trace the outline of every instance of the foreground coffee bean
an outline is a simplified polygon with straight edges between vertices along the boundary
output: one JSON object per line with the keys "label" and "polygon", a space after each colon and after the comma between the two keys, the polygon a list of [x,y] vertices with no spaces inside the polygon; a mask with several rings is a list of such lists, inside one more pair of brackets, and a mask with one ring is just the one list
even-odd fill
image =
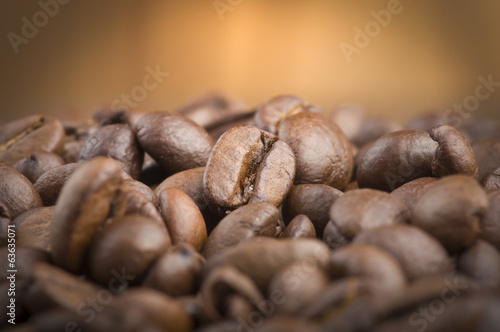
{"label": "foreground coffee bean", "polygon": [[10,211],[9,210],[7,206],[1,200],[0,202],[0,247],[3,247],[7,245],[8,241],[8,225],[10,225],[11,221]]}
{"label": "foreground coffee bean", "polygon": [[395,190],[391,192],[391,195],[401,200],[408,208],[411,214],[413,210],[416,203],[426,189],[438,180],[435,178],[427,177],[423,177],[411,181],[404,184]]}
{"label": "foreground coffee bean", "polygon": [[483,240],[477,240],[473,245],[460,254],[457,264],[457,269],[467,275],[478,283],[485,291],[500,292],[500,253],[494,246]]}
{"label": "foreground coffee bean", "polygon": [[396,258],[408,277],[410,281],[416,280],[421,278],[444,273],[452,269],[452,265],[445,249],[438,241],[428,234],[416,227],[410,225],[400,224],[398,225],[392,225],[366,231],[359,234],[354,238],[353,242],[358,243],[372,245],[376,246],[386,251]]}
{"label": "foreground coffee bean", "polygon": [[116,193],[111,206],[109,217],[129,215],[140,215],[163,224],[163,220],[156,206],[144,195],[126,182],[124,182]]}
{"label": "foreground coffee bean", "polygon": [[342,235],[338,228],[334,222],[330,221],[325,228],[323,235],[323,241],[332,249],[336,249],[341,247],[350,243],[350,239],[346,238],[343,234]]}
{"label": "foreground coffee bean", "polygon": [[95,158],[99,156],[108,157],[115,159],[121,164],[124,170],[134,179],[138,179],[140,174],[144,155],[135,136],[135,134],[129,126],[124,124],[115,124],[102,127],[97,129],[86,138],[79,152],[79,162],[87,161]]}
{"label": "foreground coffee bean", "polygon": [[291,187],[295,176],[295,157],[289,146],[275,136],[252,126],[239,126],[228,131],[219,138],[208,160],[203,179],[204,197],[209,205],[222,212],[235,209],[247,203],[262,202],[268,202],[276,206],[281,204]]}
{"label": "foreground coffee bean", "polygon": [[28,178],[34,184],[40,176],[46,172],[54,168],[59,167],[64,165],[65,163],[61,157],[56,154],[48,152],[42,151],[36,151],[26,158],[22,158],[12,166],[15,168]]}
{"label": "foreground coffee bean", "polygon": [[107,158],[100,157],[86,163],[81,168],[74,172],[63,188],[55,209],[51,232],[51,238],[52,258],[56,264],[72,272],[77,273],[81,271],[84,265],[84,258],[91,239],[107,217],[115,194],[122,184],[121,168],[117,161]]}
{"label": "foreground coffee bean", "polygon": [[168,174],[172,174],[189,169],[204,166],[206,163],[213,146],[213,142],[211,138],[205,130],[191,120],[179,114],[171,112],[152,112],[141,117],[136,126],[137,138],[142,148],[156,160],[159,164]]}
{"label": "foreground coffee bean", "polygon": [[489,204],[489,209],[484,218],[480,220],[480,230],[479,237],[489,242],[495,246],[500,251],[500,190],[494,190],[487,193]]}
{"label": "foreground coffee bean", "polygon": [[0,198],[8,210],[12,219],[14,219],[21,214],[31,209],[43,206],[40,196],[34,186],[27,178],[14,168],[0,163]]}
{"label": "foreground coffee bean", "polygon": [[12,221],[16,228],[16,244],[20,246],[27,246],[50,252],[50,232],[54,211],[54,207],[40,207],[28,211],[22,214]]}
{"label": "foreground coffee bean", "polygon": [[487,213],[489,206],[487,195],[477,182],[473,178],[462,175],[453,175],[442,178],[435,183],[424,192],[413,209],[412,223],[437,238],[450,253],[455,253],[467,246],[471,245],[477,236],[479,231],[479,226],[481,221]]}
{"label": "foreground coffee bean", "polygon": [[409,211],[402,201],[384,192],[370,189],[361,189],[348,192],[338,198],[331,207],[330,212],[331,223],[335,224],[341,234],[348,239],[351,239],[362,231],[372,229],[386,225],[402,223],[409,221]]}
{"label": "foreground coffee bean", "polygon": [[252,203],[239,208],[232,212],[219,222],[208,238],[202,253],[207,259],[226,250],[230,247],[234,246],[243,241],[258,236],[264,236],[273,237],[278,223],[279,210],[273,205],[268,203]]}
{"label": "foreground coffee bean", "polygon": [[351,146],[347,138],[337,125],[322,114],[308,112],[304,112],[288,117],[281,123],[278,134],[279,138],[288,144],[293,151],[297,160],[295,184],[325,184],[341,190],[345,188],[351,178],[353,165],[353,158]]}
{"label": "foreground coffee bean", "polygon": [[62,123],[58,120],[52,117],[37,115],[32,115],[6,124],[0,127],[0,163],[4,163],[12,166],[18,161],[23,158],[28,158],[34,151],[41,150],[58,154],[62,153],[64,136],[64,129]]}

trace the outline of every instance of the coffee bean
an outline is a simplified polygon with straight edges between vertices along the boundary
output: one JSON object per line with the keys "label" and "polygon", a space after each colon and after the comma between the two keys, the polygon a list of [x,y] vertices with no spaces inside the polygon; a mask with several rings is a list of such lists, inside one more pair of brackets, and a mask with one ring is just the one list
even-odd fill
{"label": "coffee bean", "polygon": [[139,181],[131,179],[125,179],[124,183],[132,187],[138,191],[151,202],[154,206],[158,207],[159,205],[159,200],[157,196],[153,190],[149,187],[143,183]]}
{"label": "coffee bean", "polygon": [[32,115],[6,124],[0,127],[0,163],[4,163],[11,166],[23,158],[29,158],[32,153],[36,151],[41,150],[58,154],[62,153],[63,149],[64,135],[65,135],[62,123],[58,120],[52,117],[37,115]]}
{"label": "coffee bean", "polygon": [[461,129],[466,132],[471,142],[474,142],[482,140],[495,139],[500,139],[500,123],[491,119],[483,119],[470,117],[462,123]]}
{"label": "coffee bean", "polygon": [[55,209],[51,231],[51,244],[53,261],[58,265],[72,272],[77,273],[81,271],[84,265],[84,259],[89,243],[96,232],[108,216],[113,199],[122,184],[121,169],[120,165],[112,159],[100,157],[86,163],[73,173],[63,187]]}
{"label": "coffee bean", "polygon": [[6,204],[1,201],[0,202],[0,247],[2,247],[7,246],[8,240],[8,227],[11,223],[11,219],[10,212]]}
{"label": "coffee bean", "polygon": [[178,297],[184,295],[195,294],[198,289],[201,279],[201,271],[204,264],[205,260],[197,251],[194,247],[186,243],[182,243],[171,247],[156,260],[144,281],[143,286],[152,288],[174,297]]}
{"label": "coffee bean", "polygon": [[325,228],[323,235],[323,241],[332,249],[336,249],[341,247],[350,243],[350,239],[346,238],[345,236],[341,234],[338,228],[334,222],[330,221]]}
{"label": "coffee bean", "polygon": [[271,204],[267,203],[252,203],[239,208],[232,212],[219,222],[208,238],[203,250],[203,255],[208,259],[227,250],[230,247],[234,246],[243,241],[258,236],[262,236],[273,237],[278,223],[278,216],[279,212],[277,208]]}
{"label": "coffee bean", "polygon": [[96,123],[100,126],[106,126],[116,124],[127,124],[129,121],[129,111],[124,109],[113,109],[103,108],[98,110],[93,114],[93,118]]}
{"label": "coffee bean", "polygon": [[353,243],[358,243],[376,246],[388,252],[398,261],[408,277],[410,281],[416,280],[421,278],[444,273],[450,271],[452,266],[445,249],[437,240],[417,227],[403,224],[382,227],[362,232],[354,238]]}
{"label": "coffee bean", "polygon": [[43,206],[43,204],[39,194],[33,185],[27,178],[14,168],[0,163],[0,196],[2,201],[8,210],[12,219],[31,209]]}
{"label": "coffee bean", "polygon": [[491,190],[500,189],[500,167],[497,167],[488,172],[487,174],[483,176],[480,183],[484,190]]}
{"label": "coffee bean", "polygon": [[179,114],[171,112],[155,112],[144,115],[139,121],[136,127],[137,137],[142,148],[155,159],[162,168],[169,174],[173,174],[185,170],[198,167],[205,166],[213,146],[213,141],[205,130],[191,120]]}
{"label": "coffee bean", "polygon": [[41,175],[37,180],[34,185],[40,196],[45,206],[55,205],[60,192],[66,182],[75,171],[80,168],[82,164],[78,163],[70,163],[50,170]]}
{"label": "coffee bean", "polygon": [[295,216],[286,227],[285,231],[282,236],[284,238],[316,238],[317,234],[313,223],[311,221],[307,216],[303,214],[298,214],[300,215]]}
{"label": "coffee bean", "polygon": [[207,232],[205,223],[202,215],[195,203],[189,196],[180,190],[175,188],[167,188],[160,192],[159,196],[160,206],[160,211],[174,245],[182,243],[190,243],[199,253],[207,240]]}
{"label": "coffee bean", "polygon": [[500,190],[494,190],[487,193],[489,204],[489,208],[485,216],[480,221],[480,230],[479,237],[489,242],[495,246],[500,251]]}
{"label": "coffee bean", "polygon": [[410,213],[411,214],[417,201],[425,190],[437,181],[437,178],[427,177],[423,177],[411,181],[404,184],[395,190],[391,192],[391,195],[401,200],[407,207]]}
{"label": "coffee bean", "polygon": [[23,174],[34,184],[40,176],[46,172],[57,167],[63,166],[65,163],[61,157],[53,153],[42,151],[36,151],[31,154],[29,158],[23,158],[16,162],[13,167]]}
{"label": "coffee bean", "polygon": [[458,259],[457,266],[458,270],[467,275],[477,282],[484,290],[489,291],[496,292],[500,291],[500,253],[494,246],[483,240],[477,240],[474,244],[461,253]]}
{"label": "coffee bean", "polygon": [[491,170],[499,166],[500,164],[500,138],[496,139],[492,139],[476,141],[472,145],[472,147],[476,157],[478,165],[479,170],[478,174],[478,178],[481,179]]}
{"label": "coffee bean", "polygon": [[336,124],[325,116],[321,114],[309,112],[304,112],[286,118],[281,124],[279,130],[278,137],[290,146],[294,153],[297,161],[296,171],[295,184],[325,184],[341,190],[345,188],[351,178],[353,163],[352,149],[347,138]]}
{"label": "coffee bean", "polygon": [[241,126],[232,129],[225,133],[217,142],[211,154],[206,167],[203,179],[204,196],[208,204],[221,212],[235,209],[247,203],[262,202],[268,202],[276,206],[281,204],[292,185],[295,174],[295,158],[289,146],[275,136],[252,126]]}
{"label": "coffee bean", "polygon": [[303,185],[293,186],[283,204],[283,216],[285,224],[288,225],[293,218],[300,214],[306,215],[313,223],[317,233],[320,238],[323,234],[323,231],[330,219],[329,214],[329,208],[337,199],[343,195],[341,191],[330,186],[318,184],[307,184]]}
{"label": "coffee bean", "polygon": [[425,191],[417,202],[413,210],[412,223],[437,238],[450,253],[454,253],[472,244],[479,232],[479,226],[481,221],[487,213],[489,205],[487,196],[485,192],[473,178],[462,175],[451,175],[443,178],[436,182]]}
{"label": "coffee bean", "polygon": [[402,201],[384,192],[371,189],[361,189],[348,192],[338,198],[330,209],[330,218],[332,223],[337,227],[340,234],[348,239],[351,239],[362,231],[372,229],[386,225],[402,223],[409,221],[409,211]]}
{"label": "coffee bean", "polygon": [[28,211],[22,214],[12,221],[16,229],[16,244],[20,246],[28,246],[40,249],[45,251],[50,252],[50,232],[54,211],[54,207],[40,207]]}
{"label": "coffee bean", "polygon": [[134,179],[139,179],[144,155],[136,139],[135,134],[129,126],[124,124],[114,124],[103,127],[97,129],[86,138],[79,152],[79,162],[91,160],[99,156],[108,157],[115,159],[121,164],[124,170]]}
{"label": "coffee bean", "polygon": [[305,112],[312,112],[321,113],[321,110],[298,97],[290,95],[280,95],[269,100],[258,107],[254,119],[256,127],[277,135],[281,124],[286,118],[298,113]]}
{"label": "coffee bean", "polygon": [[129,284],[138,284],[149,268],[158,257],[171,245],[171,241],[165,226],[156,221],[137,215],[130,215],[111,219],[101,230],[97,231],[92,240],[88,252],[88,274],[91,279],[103,285],[107,285],[115,276],[115,274],[123,271],[134,278]]}
{"label": "coffee bean", "polygon": [[171,188],[176,188],[182,191],[188,195],[196,204],[201,211],[203,211],[207,208],[207,204],[203,196],[203,174],[206,167],[199,167],[177,173],[167,178],[161,183],[158,186],[155,190],[155,194],[158,196],[164,189]]}
{"label": "coffee bean", "polygon": [[116,193],[111,206],[109,214],[109,217],[118,217],[128,215],[140,215],[158,222],[158,223],[163,224],[163,220],[157,208],[147,197],[130,185],[124,182]]}

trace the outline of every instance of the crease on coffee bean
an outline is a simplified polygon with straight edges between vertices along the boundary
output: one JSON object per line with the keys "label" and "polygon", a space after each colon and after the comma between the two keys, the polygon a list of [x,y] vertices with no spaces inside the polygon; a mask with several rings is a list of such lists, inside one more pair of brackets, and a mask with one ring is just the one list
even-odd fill
{"label": "crease on coffee bean", "polygon": [[10,148],[15,144],[28,135],[39,128],[42,127],[45,122],[45,118],[42,117],[41,119],[34,123],[29,127],[23,130],[19,133],[5,142],[1,144],[0,145],[0,151],[4,151],[9,149]]}

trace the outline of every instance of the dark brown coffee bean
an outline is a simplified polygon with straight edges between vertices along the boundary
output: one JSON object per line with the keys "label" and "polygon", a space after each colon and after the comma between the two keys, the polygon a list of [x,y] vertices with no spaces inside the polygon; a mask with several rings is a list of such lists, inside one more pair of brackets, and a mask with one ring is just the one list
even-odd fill
{"label": "dark brown coffee bean", "polygon": [[304,184],[304,185],[293,186],[284,202],[282,210],[285,224],[288,225],[293,218],[300,214],[304,214],[311,220],[315,227],[317,233],[320,238],[323,234],[323,231],[330,219],[329,214],[329,209],[332,205],[343,193],[339,190],[326,185],[316,184]]}
{"label": "dark brown coffee bean", "polygon": [[188,332],[192,330],[192,321],[179,302],[162,293],[146,288],[138,288],[127,291],[116,300],[123,306],[132,308],[145,316],[146,320],[153,323],[164,331],[179,332]]}
{"label": "dark brown coffee bean", "polygon": [[109,217],[118,217],[128,215],[140,215],[156,221],[161,224],[163,224],[163,220],[156,206],[140,192],[128,184],[127,183],[123,183],[117,192],[114,197],[109,215]]}
{"label": "dark brown coffee bean", "polygon": [[[321,331],[318,326],[311,322],[307,321],[291,316],[282,315],[280,316],[275,316],[268,319],[263,322],[262,326],[259,327],[254,331],[259,332],[274,332],[278,331],[297,332],[307,331],[310,332],[317,332]],[[239,329],[240,328],[245,325],[239,325]],[[253,326],[252,324],[247,326]]]}
{"label": "dark brown coffee bean", "polygon": [[0,162],[12,166],[19,160],[23,158],[28,158],[35,151],[41,150],[58,154],[62,153],[65,133],[62,123],[58,120],[52,117],[37,115],[32,115],[6,124],[0,127]]}
{"label": "dark brown coffee bean", "polygon": [[387,296],[388,294],[401,291],[406,286],[406,278],[405,274],[397,260],[385,251],[377,247],[363,244],[352,244],[340,248],[333,251],[329,260],[329,269],[330,275],[334,278],[338,278],[354,276],[365,278],[370,285],[370,292],[376,296]]}
{"label": "dark brown coffee bean", "polygon": [[221,124],[215,127],[209,129],[208,131],[211,137],[216,141],[227,131],[235,127],[246,125],[255,125],[254,118],[255,110],[251,110],[247,114],[236,117],[232,117],[229,122]]}
{"label": "dark brown coffee bean", "polygon": [[295,184],[324,184],[343,190],[348,183],[352,174],[353,161],[352,150],[349,142],[347,138],[336,124],[325,116],[321,114],[309,112],[304,112],[288,117],[281,123],[278,136],[291,147],[297,160]]}
{"label": "dark brown coffee bean", "polygon": [[60,266],[75,273],[80,272],[83,267],[88,245],[96,232],[108,216],[114,196],[122,184],[121,169],[120,165],[112,159],[99,157],[82,165],[80,169],[74,172],[61,190],[61,194],[55,209],[51,232],[51,240],[52,256],[55,263]]}
{"label": "dark brown coffee bean", "polygon": [[[15,270],[17,270],[16,275],[16,281],[30,281],[31,275],[35,266],[39,263],[49,263],[50,259],[50,255],[45,251],[31,247],[18,246],[20,247],[15,248]],[[10,258],[8,254],[13,254],[5,247],[0,249],[0,266],[9,267],[9,257],[12,261],[12,255]],[[0,279],[3,283],[10,274],[7,269],[2,269],[0,272]]]}
{"label": "dark brown coffee bean", "polygon": [[488,190],[500,189],[500,167],[497,167],[488,172],[487,174],[483,176],[480,183],[483,188],[483,189]]}
{"label": "dark brown coffee bean", "polygon": [[357,171],[362,160],[367,151],[368,151],[375,141],[371,141],[361,146],[354,154],[353,152],[354,157],[353,162],[353,173],[351,177],[351,181],[355,181],[357,178]]}
{"label": "dark brown coffee bean", "polygon": [[438,180],[435,178],[427,177],[423,177],[411,181],[404,184],[395,190],[391,192],[391,195],[401,200],[408,208],[411,214],[413,210],[416,203],[426,189]]}
{"label": "dark brown coffee bean", "polygon": [[152,288],[163,292],[171,296],[176,297],[186,295],[195,294],[198,289],[201,279],[201,273],[205,260],[192,246],[186,243],[182,243],[171,247],[156,260],[144,281],[143,286]]}
{"label": "dark brown coffee bean", "polygon": [[222,211],[233,210],[247,203],[262,202],[268,202],[276,206],[281,204],[291,187],[295,176],[295,158],[289,146],[275,136],[252,126],[240,126],[230,130],[220,137],[211,154],[206,167],[203,179],[204,195],[207,203],[215,209]]}
{"label": "dark brown coffee bean", "polygon": [[126,179],[128,180],[124,180],[124,182],[138,191],[143,195],[151,202],[152,202],[154,206],[158,207],[159,205],[159,200],[157,196],[153,190],[150,187],[143,183],[139,181],[131,179]]}
{"label": "dark brown coffee bean", "polygon": [[[200,292],[202,303],[208,318],[215,321],[221,320],[226,314],[230,310],[228,301],[228,295],[232,293],[240,296],[256,307],[253,308],[257,313],[263,312],[265,303],[264,297],[252,280],[247,276],[239,271],[235,268],[227,265],[223,265],[212,270],[205,278]],[[249,317],[240,317],[241,321],[246,321]]]}
{"label": "dark brown coffee bean", "polygon": [[457,269],[467,275],[477,282],[484,289],[488,291],[496,292],[500,291],[500,253],[494,246],[487,242],[482,240],[477,240],[473,245],[460,254],[457,264]]}
{"label": "dark brown coffee bean", "polygon": [[129,121],[129,111],[125,109],[115,109],[103,108],[98,110],[93,114],[93,118],[96,123],[100,126],[106,126],[116,124],[127,124]]}
{"label": "dark brown coffee bean", "polygon": [[399,224],[401,225],[392,225],[366,231],[361,233],[354,238],[353,243],[358,243],[372,245],[376,246],[386,251],[396,258],[408,277],[410,281],[425,277],[444,273],[451,270],[452,266],[446,251],[442,245],[434,238],[415,226]]}
{"label": "dark brown coffee bean", "polygon": [[442,113],[429,113],[421,115],[415,117],[410,120],[405,127],[405,129],[417,130],[422,131],[429,132],[433,128],[437,126],[448,124],[445,117]]}
{"label": "dark brown coffee bean", "polygon": [[494,190],[487,193],[489,204],[489,208],[484,218],[480,219],[480,230],[479,237],[489,242],[495,246],[500,251],[500,190]]}
{"label": "dark brown coffee bean", "polygon": [[43,206],[43,204],[39,194],[33,185],[27,178],[14,168],[0,163],[0,198],[7,208],[12,219],[13,219],[25,212],[35,208]]}
{"label": "dark brown coffee bean", "polygon": [[192,245],[199,253],[207,240],[207,232],[204,219],[200,211],[193,200],[186,194],[180,190],[175,188],[167,188],[160,192],[159,196],[160,204],[160,211],[174,245],[186,242]]}
{"label": "dark brown coffee bean", "polygon": [[492,139],[476,141],[471,145],[476,156],[479,169],[478,178],[481,179],[490,171],[495,168],[500,166],[500,138],[498,139]]}
{"label": "dark brown coffee bean", "polygon": [[63,166],[65,163],[61,157],[55,154],[50,152],[40,151],[36,151],[31,154],[29,158],[23,158],[16,162],[13,167],[15,168],[28,178],[34,184],[41,175],[50,170],[57,167]]}
{"label": "dark brown coffee bean", "polygon": [[412,219],[412,223],[437,238],[450,253],[454,253],[472,244],[478,234],[480,222],[487,213],[489,205],[487,196],[485,192],[473,178],[462,175],[453,175],[442,178],[431,186],[425,191],[417,202],[413,211]]}
{"label": "dark brown coffee bean", "polygon": [[317,234],[313,223],[311,221],[307,216],[303,214],[299,214],[292,219],[286,228],[281,238],[316,238]]}
{"label": "dark brown coffee bean", "polygon": [[322,267],[317,264],[317,262],[306,259],[304,260],[295,262],[286,267],[275,275],[271,281],[268,290],[268,298],[271,299],[278,297],[284,300],[274,303],[277,314],[296,315],[306,307],[314,302],[324,291],[330,282],[330,279]]}
{"label": "dark brown coffee bean", "polygon": [[8,227],[11,223],[11,217],[10,212],[6,204],[1,201],[0,202],[0,247],[2,247],[7,246],[8,240]]}
{"label": "dark brown coffee bean", "polygon": [[337,199],[330,209],[330,216],[331,222],[335,224],[341,234],[348,239],[351,239],[362,231],[368,230],[387,225],[409,222],[409,211],[403,202],[387,193],[371,189],[360,189],[345,193]]}
{"label": "dark brown coffee bean", "polygon": [[470,117],[464,121],[461,127],[462,130],[467,133],[468,137],[470,137],[470,141],[474,142],[482,140],[495,139],[500,139],[500,123],[491,119],[482,119]]}
{"label": "dark brown coffee bean", "polygon": [[312,112],[321,113],[321,110],[298,97],[290,95],[280,95],[269,100],[258,107],[254,117],[255,125],[260,129],[265,130],[274,134],[278,133],[280,125],[284,119],[298,113],[305,112]]}
{"label": "dark brown coffee bean", "polygon": [[168,175],[166,171],[146,152],[144,155],[144,160],[139,181],[149,186],[157,185],[167,177]]}
{"label": "dark brown coffee bean", "polygon": [[345,237],[345,236],[341,234],[338,228],[334,223],[330,221],[325,228],[323,235],[323,241],[332,249],[336,249],[341,247],[350,243],[350,240]]}
{"label": "dark brown coffee bean", "polygon": [[140,174],[144,155],[136,139],[135,134],[129,126],[124,124],[114,124],[103,127],[97,129],[86,138],[79,152],[79,162],[87,161],[95,158],[99,156],[112,158],[118,161],[126,172],[134,179],[138,179]]}
{"label": "dark brown coffee bean", "polygon": [[42,207],[33,209],[22,214],[12,221],[16,229],[16,244],[20,246],[27,246],[50,252],[50,234],[54,211],[54,207]]}
{"label": "dark brown coffee bean", "polygon": [[275,206],[269,203],[253,203],[243,206],[232,212],[219,222],[208,238],[203,250],[203,254],[207,259],[225,251],[230,247],[234,246],[243,241],[256,236],[263,236],[272,237],[275,235],[279,212]]}
{"label": "dark brown coffee bean", "polygon": [[229,248],[220,254],[207,260],[205,267],[206,272],[210,271],[216,267],[222,265],[227,264],[231,265],[252,279],[262,292],[266,293],[268,285],[274,275],[283,268],[294,262],[306,259],[313,261],[317,261],[323,267],[330,255],[330,250],[322,242],[315,239],[282,239],[278,240],[271,238],[261,237],[240,244],[234,247]]}
{"label": "dark brown coffee bean", "polygon": [[344,190],[344,193],[350,191],[356,190],[359,189],[358,183],[355,181],[356,182],[352,182],[348,184]]}
{"label": "dark brown coffee bean", "polygon": [[198,167],[205,166],[213,146],[213,141],[206,131],[200,126],[191,120],[179,114],[171,112],[153,112],[142,117],[139,121],[136,127],[137,137],[143,149],[154,158],[163,169],[169,174],[173,174],[185,170]]}
{"label": "dark brown coffee bean", "polygon": [[467,140],[459,131],[452,127],[447,125],[432,128],[429,133],[432,139],[438,143],[437,151],[431,165],[432,173],[433,177],[441,177],[453,174],[462,174],[470,176],[476,179],[478,178],[478,167],[473,149],[472,148]]}
{"label": "dark brown coffee bean", "polygon": [[40,196],[45,206],[55,205],[60,192],[66,182],[75,171],[83,165],[79,163],[70,163],[50,170],[41,175],[35,183],[34,185]]}
{"label": "dark brown coffee bean", "polygon": [[91,242],[88,254],[88,274],[91,279],[103,285],[107,285],[114,277],[116,273],[120,273],[123,270],[128,275],[132,276],[131,284],[138,284],[149,268],[158,257],[171,245],[171,241],[165,226],[156,221],[140,216],[129,216],[114,218],[99,231],[96,233]]}

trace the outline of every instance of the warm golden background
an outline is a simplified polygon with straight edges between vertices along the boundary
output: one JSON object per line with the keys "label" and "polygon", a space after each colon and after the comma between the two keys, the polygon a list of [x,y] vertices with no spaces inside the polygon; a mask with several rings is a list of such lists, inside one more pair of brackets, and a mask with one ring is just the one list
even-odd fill
{"label": "warm golden background", "polygon": [[[172,1],[92,0],[73,0],[60,7],[59,13],[15,54],[7,37],[8,32],[21,33],[22,16],[30,17],[41,8],[36,1],[2,0],[0,4],[1,59],[0,122],[34,112],[68,116],[73,112],[90,115],[95,108],[108,103],[142,83],[146,66],[154,67],[158,64],[171,74],[138,105],[141,109],[176,109],[192,99],[210,91],[218,91],[236,97],[253,106],[279,93],[294,93],[329,111],[344,102],[355,102],[365,107],[370,114],[386,115],[403,122],[420,112],[432,109],[443,111],[475,92],[478,76],[491,74],[500,82],[500,0],[457,1],[401,0],[404,11],[393,17],[392,21],[351,63],[347,63],[339,47],[340,42],[353,43],[355,26],[362,27],[373,18],[369,11],[386,9],[388,1],[244,0],[220,20],[211,0]],[[500,90],[480,105],[477,115],[499,118]]]}

